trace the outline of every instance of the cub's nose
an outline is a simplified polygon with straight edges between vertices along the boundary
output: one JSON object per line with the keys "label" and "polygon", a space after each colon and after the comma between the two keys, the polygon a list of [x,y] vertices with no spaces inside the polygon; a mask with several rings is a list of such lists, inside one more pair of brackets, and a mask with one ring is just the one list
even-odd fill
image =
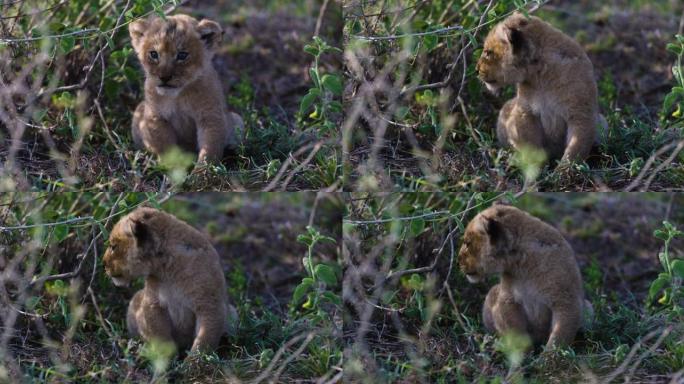
{"label": "cub's nose", "polygon": [[172,80],[172,75],[167,75],[165,76],[160,76],[160,79],[163,84],[165,84]]}

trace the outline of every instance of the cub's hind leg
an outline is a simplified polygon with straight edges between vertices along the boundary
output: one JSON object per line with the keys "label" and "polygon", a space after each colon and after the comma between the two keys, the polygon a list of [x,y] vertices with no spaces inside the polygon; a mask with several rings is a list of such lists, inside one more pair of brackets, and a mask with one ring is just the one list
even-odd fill
{"label": "cub's hind leg", "polygon": [[584,303],[563,302],[562,305],[558,304],[552,308],[551,330],[546,347],[551,348],[559,346],[568,345],[574,340],[577,332],[580,328],[582,323],[582,309]]}
{"label": "cub's hind leg", "polygon": [[597,134],[596,135],[597,120],[594,115],[585,116],[582,114],[578,116],[574,116],[568,120],[568,124],[566,141],[567,145],[563,154],[562,161],[581,161],[588,157],[592,146],[596,140]]}
{"label": "cub's hind leg", "polygon": [[130,335],[142,337],[145,341],[156,340],[175,343],[173,336],[173,326],[167,310],[160,305],[158,298],[151,295],[143,289],[137,292],[129,304],[127,316],[127,327]]}
{"label": "cub's hind leg", "polygon": [[541,150],[545,150],[544,130],[540,120],[537,116],[533,114],[529,107],[519,102],[518,98],[513,98],[504,104],[499,114],[497,125],[497,137],[501,146],[510,146],[518,151],[526,147],[530,147]]}
{"label": "cub's hind leg", "polygon": [[483,319],[486,327],[490,332],[494,332],[501,334],[512,331],[522,334],[527,334],[528,326],[524,310],[521,305],[515,302],[512,295],[504,289],[503,290],[500,283],[491,288],[486,297],[483,309]]}

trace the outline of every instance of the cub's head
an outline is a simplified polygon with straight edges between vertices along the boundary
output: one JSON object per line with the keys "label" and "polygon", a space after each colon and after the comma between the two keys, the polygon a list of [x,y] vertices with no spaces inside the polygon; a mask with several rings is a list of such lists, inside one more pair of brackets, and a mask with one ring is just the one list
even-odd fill
{"label": "cub's head", "polygon": [[151,82],[158,94],[176,96],[184,86],[196,79],[206,65],[210,65],[213,54],[220,44],[223,32],[219,24],[210,20],[199,21],[187,15],[168,16],[165,20],[155,16],[144,20],[138,20],[128,25],[132,43],[138,57],[144,68],[147,78]]}
{"label": "cub's head", "polygon": [[117,286],[126,286],[135,278],[148,275],[152,269],[153,258],[156,257],[154,250],[156,240],[154,236],[150,221],[158,211],[151,208],[139,208],[120,220],[111,231],[109,239],[109,245],[104,255],[103,260],[106,272]]}
{"label": "cub's head", "polygon": [[529,24],[536,21],[516,12],[494,27],[486,37],[482,53],[477,63],[476,67],[479,77],[491,92],[496,93],[501,87],[518,83],[523,81],[526,75],[526,67],[531,59],[532,45],[526,35]]}
{"label": "cub's head", "polygon": [[467,225],[458,257],[460,269],[466,276],[469,282],[474,283],[480,282],[488,275],[504,272],[507,249],[510,243],[509,236],[501,219],[500,212],[496,211],[497,205],[480,213]]}

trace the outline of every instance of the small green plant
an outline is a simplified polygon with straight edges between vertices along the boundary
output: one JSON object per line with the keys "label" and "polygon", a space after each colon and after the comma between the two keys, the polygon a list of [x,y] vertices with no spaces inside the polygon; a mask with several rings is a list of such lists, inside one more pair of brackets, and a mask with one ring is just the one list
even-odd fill
{"label": "small green plant", "polygon": [[513,162],[521,171],[524,177],[525,184],[533,183],[539,175],[547,159],[546,153],[542,150],[526,145],[516,152],[513,157]]}
{"label": "small green plant", "polygon": [[502,352],[506,357],[511,371],[517,369],[523,361],[525,356],[525,352],[533,345],[528,335],[520,333],[514,331],[510,331],[503,334],[497,341],[495,345],[496,350]]}
{"label": "small green plant", "polygon": [[[682,60],[684,56],[684,35],[675,35],[676,42],[667,44],[666,49],[675,54],[677,57],[676,61],[672,68],[673,76],[676,84],[665,98],[663,103],[662,118],[666,119],[669,115],[676,118],[681,118],[684,111],[684,76],[682,64]],[[677,109],[671,112],[674,107]]]}
{"label": "small green plant", "polygon": [[651,304],[657,295],[662,292],[662,294],[657,302],[662,305],[672,310],[673,313],[679,316],[684,316],[684,310],[681,305],[681,300],[684,299],[684,291],[682,288],[682,281],[684,278],[684,260],[671,258],[670,249],[670,243],[676,237],[684,235],[684,233],[668,222],[664,220],[662,228],[655,231],[654,236],[665,242],[663,250],[659,255],[659,259],[664,271],[659,274],[658,278],[651,283],[648,296],[648,303]]}
{"label": "small green plant", "polygon": [[194,158],[192,154],[182,151],[179,147],[174,147],[162,155],[160,159],[160,164],[167,174],[169,178],[174,185],[182,184],[185,180],[188,174],[189,167],[193,164]]}
{"label": "small green plant", "polygon": [[341,299],[335,290],[339,285],[341,271],[338,266],[322,263],[314,264],[313,257],[313,252],[315,247],[318,243],[329,242],[334,243],[335,239],[323,235],[317,230],[311,226],[307,226],[307,232],[298,236],[297,240],[307,245],[307,254],[303,259],[303,264],[308,276],[302,279],[302,282],[295,288],[292,299],[291,306],[293,310],[297,308],[303,299],[307,299],[301,306],[302,309],[316,311],[322,314],[321,304],[328,303],[335,305],[341,305]]}
{"label": "small green plant", "polygon": [[154,339],[144,345],[139,354],[146,360],[150,362],[154,373],[158,375],[164,372],[168,369],[172,359],[176,352],[175,344],[171,342]]}
{"label": "small green plant", "polygon": [[312,43],[305,46],[304,51],[314,57],[313,65],[309,68],[309,72],[313,85],[302,99],[300,103],[300,118],[305,121],[305,116],[313,107],[313,111],[307,117],[313,120],[326,131],[330,131],[336,128],[336,122],[331,119],[331,115],[342,112],[342,103],[336,99],[341,97],[343,90],[343,83],[340,75],[331,73],[321,74],[320,69],[320,60],[322,55],[328,53],[342,53],[341,49],[331,46],[319,37],[315,36]]}

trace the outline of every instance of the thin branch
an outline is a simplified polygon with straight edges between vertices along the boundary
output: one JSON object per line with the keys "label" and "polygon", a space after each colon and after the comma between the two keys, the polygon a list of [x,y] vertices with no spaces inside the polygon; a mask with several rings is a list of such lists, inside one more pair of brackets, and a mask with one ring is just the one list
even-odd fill
{"label": "thin branch", "polygon": [[413,33],[385,36],[369,36],[357,35],[351,36],[357,39],[370,41],[374,41],[391,40],[398,39],[406,37],[414,37],[432,35],[437,34],[441,34],[452,31],[457,30],[463,30],[463,26],[452,26],[439,29],[433,31]]}
{"label": "thin branch", "polygon": [[444,215],[452,215],[450,211],[445,210],[441,211],[427,213],[420,215],[404,217],[399,217],[383,219],[371,220],[357,220],[343,219],[344,224],[345,223],[357,225],[370,224],[375,224],[391,222],[396,221],[407,221],[421,218],[441,216]]}
{"label": "thin branch", "polygon": [[[671,155],[663,164],[669,164],[684,147],[684,140],[667,144],[659,149],[647,160],[639,174],[624,190],[628,192],[638,187],[641,182],[646,176],[658,157],[659,157],[668,151],[674,148],[673,152]],[[649,186],[655,176],[651,175],[648,179],[645,186]],[[655,175],[662,169],[662,163],[661,165],[656,168]]]}
{"label": "thin branch", "polygon": [[87,216],[85,217],[79,217],[57,222],[37,224],[23,225],[19,226],[5,227],[0,226],[0,231],[7,231],[27,229],[39,227],[47,227],[65,224],[72,224],[77,222],[90,221],[94,221],[94,216]]}
{"label": "thin branch", "polygon": [[45,39],[56,38],[60,38],[64,37],[81,35],[88,34],[92,34],[96,32],[100,32],[100,29],[86,29],[57,35],[49,35],[33,37],[21,38],[16,39],[0,38],[0,43],[16,43],[37,41]]}

